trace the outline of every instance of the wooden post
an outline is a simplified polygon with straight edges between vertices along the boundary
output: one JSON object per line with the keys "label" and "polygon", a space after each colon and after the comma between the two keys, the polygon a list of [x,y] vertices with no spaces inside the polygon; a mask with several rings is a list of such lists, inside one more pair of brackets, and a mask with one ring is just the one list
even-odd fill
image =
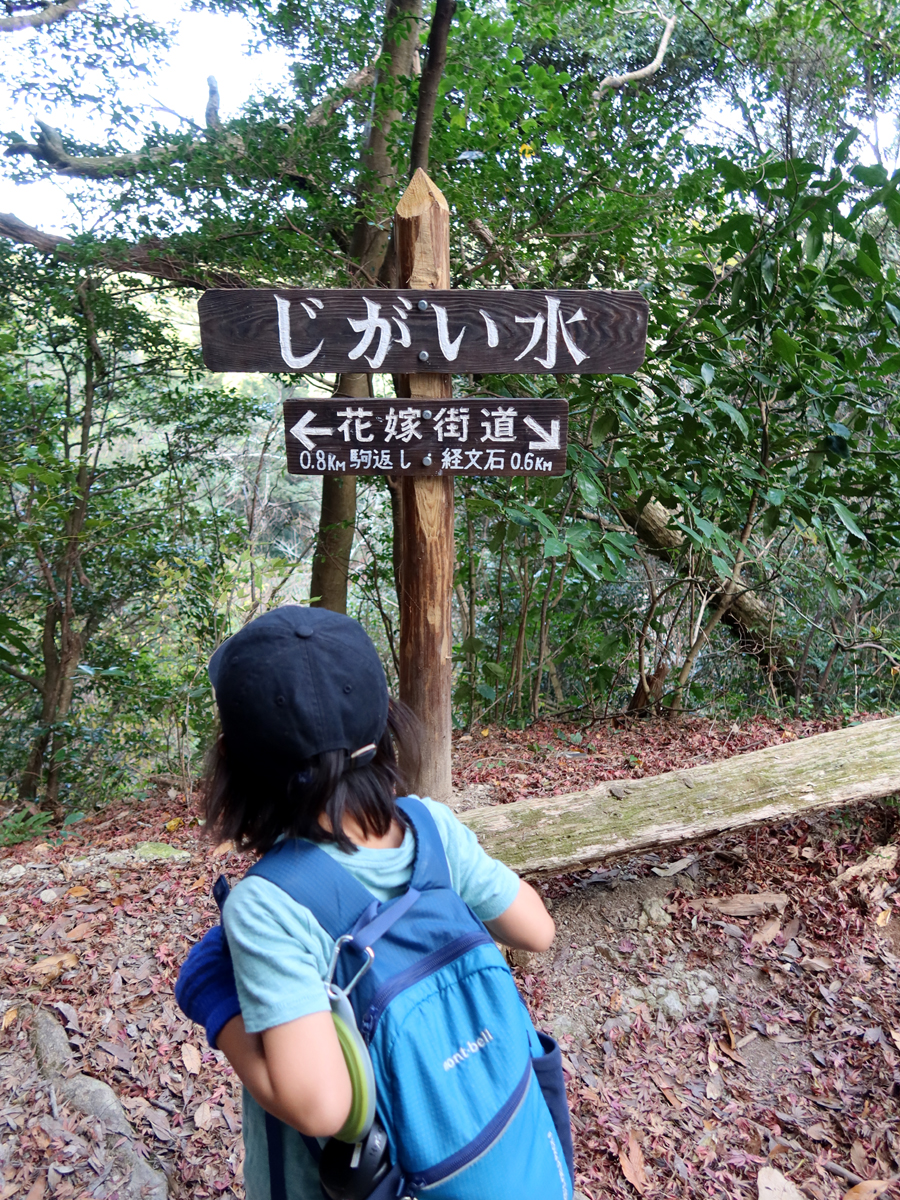
{"label": "wooden post", "polygon": [[[449,476],[400,478],[402,542],[401,557],[400,698],[416,713],[423,727],[420,774],[410,782],[415,792],[446,802],[451,794],[451,686],[452,658],[451,597],[455,559],[453,479]],[[422,169],[417,170],[397,207],[393,223],[402,289],[449,289],[449,208],[443,195]],[[438,407],[451,396],[451,376],[443,374],[418,374],[408,376],[408,396],[420,400],[434,400]]]}

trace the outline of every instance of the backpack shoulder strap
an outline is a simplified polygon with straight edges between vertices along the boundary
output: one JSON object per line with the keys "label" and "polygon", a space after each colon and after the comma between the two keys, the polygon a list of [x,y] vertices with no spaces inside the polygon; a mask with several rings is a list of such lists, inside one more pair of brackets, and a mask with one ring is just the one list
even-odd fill
{"label": "backpack shoulder strap", "polygon": [[416,840],[416,852],[410,886],[421,892],[431,889],[452,887],[449,866],[441,837],[433,817],[426,806],[417,797],[402,797],[396,802],[411,824]]}
{"label": "backpack shoulder strap", "polygon": [[287,839],[277,844],[247,871],[247,876],[257,875],[273,883],[310,911],[321,926],[335,940],[354,927],[375,900],[372,894],[347,870],[316,845],[299,839]]}

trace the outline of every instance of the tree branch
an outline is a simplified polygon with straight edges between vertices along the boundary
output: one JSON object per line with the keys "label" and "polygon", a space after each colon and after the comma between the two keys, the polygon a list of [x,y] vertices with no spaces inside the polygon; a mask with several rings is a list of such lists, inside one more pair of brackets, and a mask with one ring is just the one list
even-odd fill
{"label": "tree branch", "polygon": [[[171,253],[162,241],[152,240],[125,247],[124,251],[101,249],[98,265],[109,271],[145,274],[184,286],[204,290],[211,287],[244,288],[252,286],[250,282],[235,273],[215,269],[192,263]],[[74,259],[76,254],[71,241],[63,236],[50,234],[30,226],[12,214],[0,214],[0,235],[17,244],[29,245],[43,253],[54,253],[65,259]]]}
{"label": "tree branch", "polygon": [[309,128],[320,126],[336,111],[361,90],[374,82],[376,71],[376,60],[373,61],[357,71],[350,73],[338,88],[328,95],[310,111],[304,123]]}
{"label": "tree branch", "polygon": [[610,75],[603,79],[592,96],[595,101],[600,99],[606,90],[622,87],[629,83],[635,82],[655,74],[661,66],[667,50],[669,42],[677,20],[677,13],[667,19],[665,28],[662,35],[656,55],[650,63],[643,67],[621,75]]}
{"label": "tree branch", "polygon": [[37,12],[22,12],[11,16],[0,17],[0,32],[14,32],[46,26],[64,20],[84,4],[86,0],[63,0],[62,3],[43,4]]}
{"label": "tree branch", "polygon": [[[86,156],[74,155],[65,150],[59,130],[38,120],[39,133],[35,142],[20,141],[12,143],[4,152],[5,156],[27,155],[50,167],[61,176],[95,179],[130,178],[142,171],[164,162],[189,159],[198,148],[209,144],[209,135],[194,140],[180,147],[155,147],[112,155]],[[304,123],[309,128],[323,125],[329,117],[355,94],[375,80],[375,61],[348,75],[342,84],[310,111]],[[206,126],[212,136],[222,135],[238,158],[245,154],[245,143],[239,135],[225,132],[219,116],[220,95],[215,77],[209,76],[207,81],[209,92],[205,115]],[[292,175],[305,187],[310,186],[308,180]]]}
{"label": "tree branch", "polygon": [[28,684],[38,692],[43,694],[43,686],[40,680],[34,676],[18,670],[5,662],[0,661],[0,671],[23,682]]}
{"label": "tree branch", "polygon": [[[15,142],[5,150],[5,156],[28,155],[52,168],[56,173],[64,176],[95,179],[128,178],[149,167],[161,162],[179,158],[188,158],[198,146],[206,143],[196,140],[181,148],[155,147],[116,155],[86,156],[73,155],[65,150],[59,131],[46,123],[37,120],[39,131],[37,143]],[[244,153],[243,141],[235,136],[234,143],[239,154]]]}
{"label": "tree branch", "polygon": [[207,80],[208,88],[208,100],[205,112],[205,119],[207,127],[218,132],[223,128],[219,115],[220,96],[215,76],[210,75]]}
{"label": "tree branch", "polygon": [[427,58],[420,80],[417,110],[412,142],[410,169],[411,178],[418,168],[428,171],[429,147],[439,86],[445,67],[449,32],[456,5],[456,0],[436,0],[432,23],[427,44]]}

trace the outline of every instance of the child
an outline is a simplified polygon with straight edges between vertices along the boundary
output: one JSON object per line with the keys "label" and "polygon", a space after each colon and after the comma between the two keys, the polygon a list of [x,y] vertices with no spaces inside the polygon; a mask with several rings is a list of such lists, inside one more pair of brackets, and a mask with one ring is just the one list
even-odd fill
{"label": "child", "polygon": [[[395,799],[403,783],[395,747],[406,764],[415,759],[408,713],[389,700],[383,669],[373,644],[357,622],[326,610],[286,606],[257,618],[216,650],[209,667],[223,729],[212,755],[205,803],[208,834],[217,840],[232,839],[238,847],[263,854],[284,837],[315,841],[382,902],[403,894],[410,880],[416,851],[415,837]],[[243,1083],[244,1182],[248,1200],[268,1200],[271,1196],[265,1114],[271,1113],[290,1127],[282,1140],[287,1200],[321,1198],[317,1167],[301,1136],[324,1139],[340,1132],[351,1111],[351,1081],[336,1032],[324,983],[335,944],[312,914],[266,878],[249,876],[235,886],[224,905],[223,922],[192,949],[179,977],[175,995],[187,1015],[205,1026],[211,1046],[221,1048]],[[490,858],[446,806],[424,799],[437,827],[449,865],[452,887],[499,942],[538,952],[550,946],[556,929],[538,894],[503,864]]]}

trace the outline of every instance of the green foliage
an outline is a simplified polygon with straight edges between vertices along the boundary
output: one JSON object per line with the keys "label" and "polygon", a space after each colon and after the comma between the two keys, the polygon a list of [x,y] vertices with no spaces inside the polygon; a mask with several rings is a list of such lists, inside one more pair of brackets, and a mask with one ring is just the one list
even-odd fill
{"label": "green foliage", "polygon": [[[841,6],[706,3],[681,13],[661,70],[619,90],[600,83],[652,60],[663,26],[658,12],[559,0],[541,3],[458,6],[435,115],[429,169],[452,206],[454,287],[638,287],[651,303],[647,364],[634,376],[458,379],[456,393],[565,396],[570,406],[569,466],[563,479],[461,479],[458,490],[453,682],[457,721],[527,722],[544,711],[601,719],[629,702],[642,678],[668,666],[658,703],[737,712],[743,704],[813,708],[893,705],[898,657],[897,379],[900,374],[899,181],[877,141],[875,118],[896,108],[897,15],[860,0]],[[290,73],[279,91],[254,97],[225,128],[169,132],[120,102],[114,86],[123,73],[150,71],[168,32],[97,2],[2,68],[18,93],[61,111],[91,103],[97,146],[62,138],[70,153],[149,152],[77,187],[104,218],[54,260],[19,249],[0,252],[0,586],[0,668],[6,724],[0,774],[20,784],[38,747],[42,794],[59,804],[106,798],[160,767],[189,783],[214,724],[204,666],[213,647],[250,615],[275,602],[306,599],[317,506],[311,485],[285,480],[278,441],[281,380],[255,380],[236,390],[206,375],[182,325],[204,271],[233,272],[234,281],[339,286],[351,281],[353,237],[361,218],[383,225],[405,175],[420,81],[380,71],[376,85],[344,94],[341,86],[406,28],[385,26],[383,3],[294,0],[194,0],[193,9],[244,14],[259,45],[288,52]],[[399,622],[393,563],[391,494],[385,480],[361,481],[350,603],[396,672]],[[366,134],[389,111],[398,113],[385,139],[396,177],[386,184],[364,153]],[[170,264],[171,288],[122,269],[137,245]],[[23,182],[47,173],[48,165],[17,153],[6,164]],[[709,112],[727,106],[732,129],[714,132]],[[660,530],[648,534],[641,517],[662,512]]]}
{"label": "green foliage", "polygon": [[21,811],[12,814],[0,822],[0,846],[12,846],[32,839],[39,836],[46,831],[52,820],[52,815],[47,812],[27,812]]}

